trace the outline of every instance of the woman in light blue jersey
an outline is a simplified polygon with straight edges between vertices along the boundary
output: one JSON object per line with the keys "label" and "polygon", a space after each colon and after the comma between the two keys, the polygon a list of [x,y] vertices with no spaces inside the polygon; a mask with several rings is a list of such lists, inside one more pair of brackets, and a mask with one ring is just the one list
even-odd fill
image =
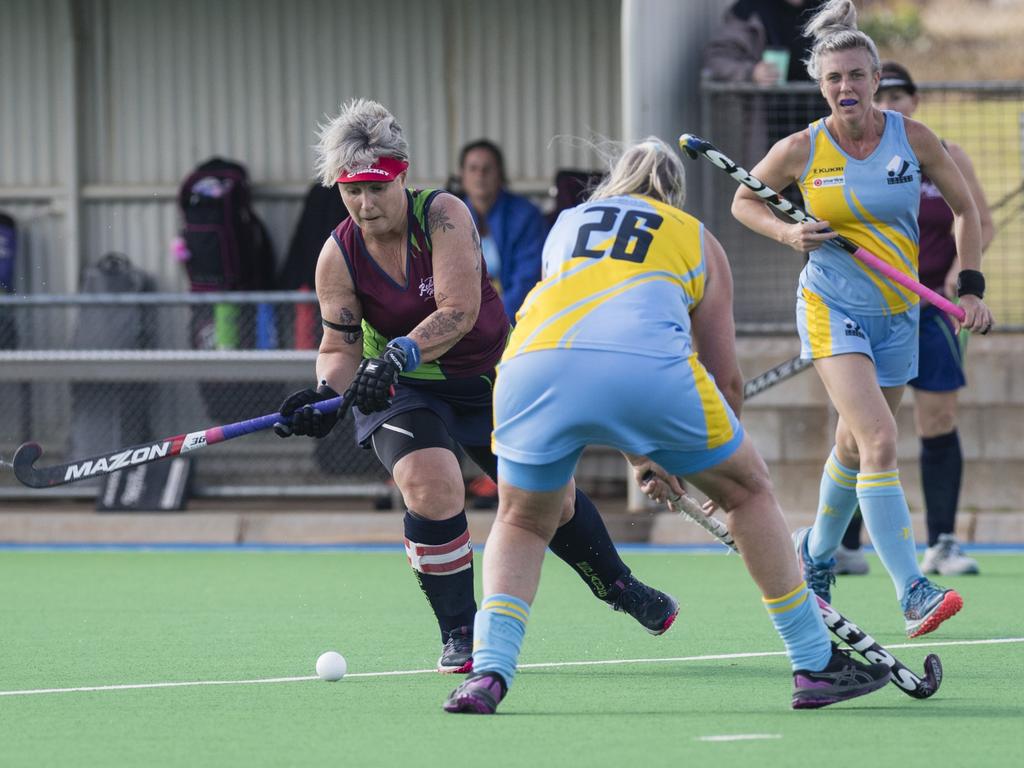
{"label": "woman in light blue jersey", "polygon": [[797,300],[797,318],[804,358],[812,360],[839,414],[835,446],[824,467],[816,523],[794,535],[806,581],[826,601],[834,578],[834,553],[858,502],[875,546],[894,583],[910,638],[930,632],[962,608],[962,597],[927,580],[918,568],[910,519],[897,468],[895,413],[907,382],[917,376],[918,296],[860,263],[829,241],[840,233],[917,280],[919,234],[917,220],[922,172],[935,183],[952,210],[961,270],[958,290],[966,329],[987,334],[993,317],[983,302],[984,278],[979,270],[982,240],[977,208],[963,176],[934,133],[925,126],[898,113],[879,110],[871,102],[880,82],[880,62],[873,40],[856,28],[856,10],[851,0],[829,0],[808,24],[805,32],[816,40],[807,67],[830,107],[830,115],[777,143],[752,173],[776,190],[796,181],[810,213],[821,221],[792,225],[777,219],[760,198],[742,186],[735,196],[732,212],[745,226],[810,256],[801,276]]}
{"label": "woman in light blue jersey", "polygon": [[735,353],[731,274],[723,248],[698,220],[680,211],[685,193],[684,170],[676,152],[658,139],[650,138],[626,150],[588,202],[562,213],[549,235],[543,251],[544,277],[526,298],[500,366],[495,389],[493,448],[499,459],[499,508],[484,554],[484,599],[475,617],[474,675],[453,691],[444,704],[446,711],[493,714],[512,683],[548,540],[556,529],[560,504],[582,450],[588,445],[607,445],[626,453],[646,493],[659,500],[683,491],[677,476],[685,476],[725,510],[744,562],[761,591],[763,602],[786,646],[793,670],[793,708],[818,708],[882,688],[891,675],[883,665],[865,665],[832,648],[816,602],[803,580],[763,461],[735,418],[742,402],[742,381]]}

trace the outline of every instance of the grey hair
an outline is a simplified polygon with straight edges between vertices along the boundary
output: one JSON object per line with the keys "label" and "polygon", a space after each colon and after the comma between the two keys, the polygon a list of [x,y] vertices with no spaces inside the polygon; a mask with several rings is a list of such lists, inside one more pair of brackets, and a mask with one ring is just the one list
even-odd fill
{"label": "grey hair", "polygon": [[405,161],[409,159],[408,146],[401,126],[390,112],[382,105],[375,101],[359,98],[343,103],[337,116],[318,126],[315,169],[318,177],[324,187],[332,187],[343,171],[371,165],[384,155]]}
{"label": "grey hair", "polygon": [[625,149],[611,165],[609,175],[592,192],[590,200],[604,199],[621,195],[638,194],[649,196],[665,203],[681,209],[685,203],[686,189],[685,169],[679,154],[658,137],[650,136]]}
{"label": "grey hair", "polygon": [[852,0],[828,0],[804,27],[804,36],[815,39],[809,58],[805,61],[808,73],[813,80],[819,81],[821,76],[821,59],[825,54],[854,49],[863,49],[868,52],[873,72],[881,71],[880,58],[875,44],[869,36],[857,28],[857,11]]}

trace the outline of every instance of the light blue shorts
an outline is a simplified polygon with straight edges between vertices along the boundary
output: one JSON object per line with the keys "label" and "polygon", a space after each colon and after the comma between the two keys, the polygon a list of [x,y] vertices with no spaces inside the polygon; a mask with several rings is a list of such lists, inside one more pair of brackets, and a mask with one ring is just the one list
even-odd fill
{"label": "light blue shorts", "polygon": [[699,363],[683,357],[657,358],[609,351],[556,349],[526,353],[500,365],[494,393],[494,430],[491,447],[499,459],[498,473],[502,480],[531,491],[553,490],[568,483],[582,450],[589,445],[600,445],[651,458],[673,474],[685,476],[713,467],[733,454],[743,440],[743,429],[710,376]]}
{"label": "light blue shorts", "polygon": [[796,312],[798,329],[801,342],[801,359],[818,359],[850,353],[860,353],[871,359],[876,367],[878,384],[882,387],[902,386],[918,375],[918,362],[919,304],[905,312],[894,315],[860,316],[829,305],[813,294],[808,299],[805,294],[798,296]]}

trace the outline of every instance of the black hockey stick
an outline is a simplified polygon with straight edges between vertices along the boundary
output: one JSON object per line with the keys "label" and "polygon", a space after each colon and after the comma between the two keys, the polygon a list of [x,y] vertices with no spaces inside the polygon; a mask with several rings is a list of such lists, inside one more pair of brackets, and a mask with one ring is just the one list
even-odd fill
{"label": "black hockey stick", "polygon": [[[124,468],[140,465],[194,451],[203,447],[270,428],[277,422],[287,421],[278,412],[251,419],[140,444],[91,457],[46,467],[35,467],[34,463],[41,457],[43,450],[37,442],[23,443],[14,454],[12,465],[17,479],[25,485],[34,488],[45,488],[110,474]],[[343,395],[315,403],[316,409],[324,413],[346,408]]]}
{"label": "black hockey stick", "polygon": [[[768,205],[794,222],[818,221],[743,168],[737,165],[710,142],[690,134],[683,134],[679,139],[680,148],[692,158],[696,158],[699,154],[741,184],[755,193]],[[964,310],[936,292],[898,270],[867,250],[841,235],[830,240],[863,263],[941,309],[951,316],[961,321],[965,318]]]}
{"label": "black hockey stick", "polygon": [[[918,676],[858,626],[844,617],[833,607],[815,595],[825,624],[835,636],[842,640],[870,663],[882,663],[890,668],[893,676],[891,682],[912,697],[920,699],[928,698],[938,691],[942,681],[943,672],[940,658],[935,654],[928,654],[924,660],[925,674],[923,678]],[[706,514],[697,502],[688,496],[684,495],[669,500],[669,507],[686,519],[697,524],[735,552],[739,551],[731,534],[725,524],[717,518]]]}
{"label": "black hockey stick", "polygon": [[802,359],[799,355],[764,372],[745,382],[743,392],[744,399],[748,399],[761,393],[766,390],[806,369],[812,365],[812,361]]}

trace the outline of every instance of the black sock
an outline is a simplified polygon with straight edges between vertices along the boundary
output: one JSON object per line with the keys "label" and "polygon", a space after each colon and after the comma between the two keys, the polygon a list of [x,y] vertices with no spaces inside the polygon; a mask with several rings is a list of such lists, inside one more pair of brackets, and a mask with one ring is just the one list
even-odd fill
{"label": "black sock", "polygon": [[922,482],[925,500],[929,546],[935,546],[940,534],[953,534],[962,476],[962,455],[958,432],[955,430],[947,434],[921,439],[921,450],[920,461]]}
{"label": "black sock", "polygon": [[850,521],[841,542],[842,546],[850,550],[855,550],[860,548],[861,544],[861,534],[863,523],[862,517],[858,508]]}
{"label": "black sock", "polygon": [[605,600],[619,591],[614,582],[629,575],[629,569],[620,558],[601,517],[593,502],[577,487],[575,498],[575,513],[569,521],[558,528],[549,546],[556,555],[571,566],[581,577],[597,598]]}
{"label": "black sock", "polygon": [[[404,527],[406,552],[415,575],[436,617],[444,641],[451,630],[464,626],[472,628],[476,611],[473,576],[472,545],[469,538],[467,517],[464,511],[450,519],[439,521],[424,519],[408,509],[404,519]],[[430,562],[422,563],[420,557],[430,557]]]}

